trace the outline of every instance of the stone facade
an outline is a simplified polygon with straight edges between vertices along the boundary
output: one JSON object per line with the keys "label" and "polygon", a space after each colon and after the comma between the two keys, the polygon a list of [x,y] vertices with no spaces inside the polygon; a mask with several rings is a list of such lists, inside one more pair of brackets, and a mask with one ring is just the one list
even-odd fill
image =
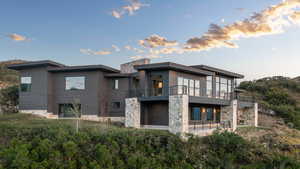
{"label": "stone facade", "polygon": [[125,127],[129,127],[140,128],[140,124],[141,124],[140,120],[141,116],[141,106],[139,101],[138,98],[127,98],[125,101],[126,106],[125,107]]}
{"label": "stone facade", "polygon": [[257,127],[258,119],[258,104],[256,103],[254,103],[250,106],[244,106],[241,102],[238,107],[238,125],[242,125],[253,126]]}
{"label": "stone facade", "polygon": [[234,100],[232,101],[230,106],[226,106],[221,108],[221,122],[225,123],[230,122],[230,128],[234,131],[236,130],[237,126],[237,107],[238,103],[237,103],[238,101],[236,100]]}
{"label": "stone facade", "polygon": [[187,133],[189,132],[188,115],[189,101],[189,97],[186,95],[171,95],[173,96],[169,96],[169,130],[170,132],[175,134],[180,133]]}
{"label": "stone facade", "polygon": [[150,63],[150,59],[142,59],[138,60],[131,62],[123,64],[119,67],[121,67],[121,73],[133,73],[137,71],[134,69],[135,64],[136,65],[150,64],[148,63]]}

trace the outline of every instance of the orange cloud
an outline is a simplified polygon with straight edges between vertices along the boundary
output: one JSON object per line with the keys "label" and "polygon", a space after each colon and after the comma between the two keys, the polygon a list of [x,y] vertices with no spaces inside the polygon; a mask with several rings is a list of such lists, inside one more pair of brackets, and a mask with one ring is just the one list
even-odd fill
{"label": "orange cloud", "polygon": [[170,41],[165,38],[158,35],[156,35],[154,34],[149,37],[144,39],[145,40],[140,40],[139,43],[141,46],[149,48],[153,48],[161,46],[163,47],[174,46],[178,45],[178,42],[176,41]]}
{"label": "orange cloud", "polygon": [[16,41],[24,41],[28,39],[24,36],[14,33],[13,34],[9,34],[8,37],[13,40]]}
{"label": "orange cloud", "polygon": [[254,13],[254,15],[242,21],[238,21],[232,24],[222,27],[215,24],[211,24],[209,30],[201,37],[194,37],[189,39],[186,43],[184,50],[187,51],[197,51],[208,50],[212,48],[225,47],[232,48],[236,48],[239,46],[231,41],[233,41],[243,37],[245,38],[256,37],[266,35],[276,34],[284,32],[282,27],[290,25],[286,18],[290,16],[290,19],[297,20],[298,15],[294,13],[295,8],[300,7],[300,0],[287,0],[277,5],[272,6],[266,9],[259,13]]}

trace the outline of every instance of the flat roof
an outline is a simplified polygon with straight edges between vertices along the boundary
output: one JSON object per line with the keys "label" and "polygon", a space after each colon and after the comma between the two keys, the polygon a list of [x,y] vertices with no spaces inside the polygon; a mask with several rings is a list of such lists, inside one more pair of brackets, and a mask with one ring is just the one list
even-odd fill
{"label": "flat roof", "polygon": [[120,71],[116,69],[103,65],[86,65],[82,66],[69,66],[53,68],[49,68],[48,71],[51,72],[70,72],[83,71],[87,71],[102,70],[108,72],[115,73],[119,73]]}
{"label": "flat roof", "polygon": [[147,64],[134,66],[135,69],[140,70],[174,70],[188,73],[197,74],[206,75],[211,76],[215,74],[214,72],[203,70],[195,68],[188,66],[183,65],[171,62],[161,62],[163,63],[159,63]]}
{"label": "flat roof", "polygon": [[43,60],[39,61],[35,61],[29,62],[24,63],[14,64],[7,66],[8,69],[20,70],[34,67],[49,66],[61,67],[65,67],[65,65],[49,60]]}
{"label": "flat roof", "polygon": [[205,65],[196,65],[192,66],[189,67],[191,67],[204,70],[215,72],[221,75],[223,75],[236,78],[244,78],[244,75],[243,75],[236,73],[225,70],[224,70],[217,68]]}

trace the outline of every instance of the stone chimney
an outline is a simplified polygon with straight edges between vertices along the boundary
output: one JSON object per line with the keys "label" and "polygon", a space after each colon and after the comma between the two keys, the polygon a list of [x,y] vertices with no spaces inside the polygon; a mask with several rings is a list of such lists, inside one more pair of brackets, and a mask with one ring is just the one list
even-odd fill
{"label": "stone chimney", "polygon": [[126,63],[120,65],[121,73],[133,73],[138,71],[134,69],[134,66],[137,65],[149,64],[150,63],[150,59],[148,59],[144,58],[146,59],[141,59]]}

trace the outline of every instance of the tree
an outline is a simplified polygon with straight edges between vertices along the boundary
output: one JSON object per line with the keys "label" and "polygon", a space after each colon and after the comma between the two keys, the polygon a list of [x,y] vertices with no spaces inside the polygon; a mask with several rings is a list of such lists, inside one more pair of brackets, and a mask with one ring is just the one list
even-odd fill
{"label": "tree", "polygon": [[80,131],[79,130],[81,117],[81,107],[80,100],[78,99],[74,99],[74,103],[73,101],[71,111],[75,116],[76,120],[76,132]]}
{"label": "tree", "polygon": [[19,102],[19,88],[16,84],[15,86],[13,86],[0,90],[0,107],[1,107],[3,112],[10,113],[17,113],[18,111],[18,107],[17,109]]}

